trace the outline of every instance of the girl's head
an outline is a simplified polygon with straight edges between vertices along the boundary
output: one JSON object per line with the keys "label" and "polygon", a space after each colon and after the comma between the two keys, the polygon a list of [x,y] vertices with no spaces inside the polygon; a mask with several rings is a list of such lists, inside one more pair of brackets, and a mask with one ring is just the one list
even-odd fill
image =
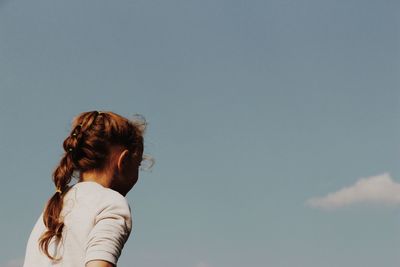
{"label": "girl's head", "polygon": [[[66,154],[61,162],[60,167],[56,169],[53,175],[55,186],[63,191],[66,189],[74,171],[80,174],[80,181],[87,177],[91,179],[95,178],[106,177],[100,182],[107,185],[124,195],[131,189],[136,182],[138,177],[138,168],[142,159],[143,151],[143,136],[145,128],[145,122],[139,120],[131,121],[123,117],[112,112],[103,112],[94,111],[82,113],[73,119],[71,134],[63,141],[63,146]],[[129,169],[133,173],[126,173]]]}
{"label": "girl's head", "polygon": [[138,180],[138,172],[140,164],[143,158],[143,137],[146,126],[145,120],[141,119],[129,120],[113,112],[106,112],[92,111],[81,113],[73,119],[71,132],[63,142],[64,153],[59,164],[55,169],[53,173],[53,180],[57,190],[47,203],[44,213],[43,220],[47,230],[41,237],[39,241],[41,249],[50,259],[56,259],[48,253],[48,247],[52,237],[61,238],[62,229],[64,224],[60,215],[63,203],[63,197],[68,189],[73,176],[79,177],[79,181],[88,180],[96,181],[119,192],[125,196]]}

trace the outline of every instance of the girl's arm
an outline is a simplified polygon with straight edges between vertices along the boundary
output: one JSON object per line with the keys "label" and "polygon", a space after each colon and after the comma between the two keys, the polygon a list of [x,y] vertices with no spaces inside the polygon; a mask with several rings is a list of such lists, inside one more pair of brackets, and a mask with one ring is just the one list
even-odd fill
{"label": "girl's arm", "polygon": [[115,267],[125,243],[129,237],[132,226],[132,221],[130,209],[127,199],[120,194],[110,189],[106,194],[103,195],[101,201],[96,207],[100,212],[94,217],[94,225],[87,238],[85,253],[85,259],[86,267]]}
{"label": "girl's arm", "polygon": [[94,261],[89,261],[86,265],[85,267],[114,267],[116,266],[111,263],[106,261],[98,260],[92,260]]}

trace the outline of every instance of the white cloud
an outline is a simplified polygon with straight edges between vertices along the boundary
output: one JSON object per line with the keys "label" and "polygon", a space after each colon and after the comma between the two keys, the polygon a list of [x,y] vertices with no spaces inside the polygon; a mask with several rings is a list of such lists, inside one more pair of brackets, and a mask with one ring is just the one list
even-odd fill
{"label": "white cloud", "polygon": [[317,208],[328,209],[344,207],[350,205],[360,203],[362,203],[392,205],[400,205],[400,184],[393,181],[389,173],[384,173],[380,175],[359,179],[356,183],[348,187],[344,187],[338,191],[329,194],[323,197],[312,198],[306,201],[306,204],[311,207]]}
{"label": "white cloud", "polygon": [[9,261],[0,265],[2,267],[22,267],[23,265],[24,259],[12,259],[14,260],[9,260]]}

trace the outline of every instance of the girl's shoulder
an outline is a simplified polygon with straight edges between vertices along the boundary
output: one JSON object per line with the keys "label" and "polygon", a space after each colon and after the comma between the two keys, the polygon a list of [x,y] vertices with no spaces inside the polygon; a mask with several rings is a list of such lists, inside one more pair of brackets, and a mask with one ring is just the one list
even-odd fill
{"label": "girl's shoulder", "polygon": [[[107,188],[100,184],[96,182],[92,181],[85,181],[83,182],[78,182],[72,185],[68,191],[75,191],[75,193],[79,191],[82,196],[94,196],[99,195],[102,197],[111,196],[121,200],[126,198],[120,194],[120,193],[109,188]],[[71,192],[67,192],[68,195]]]}
{"label": "girl's shoulder", "polygon": [[121,210],[126,213],[128,210],[130,213],[130,207],[128,202],[126,198],[118,192],[113,190],[109,188],[104,187],[100,184],[95,182],[89,181],[79,182],[73,185],[68,191],[64,199],[67,204],[71,199],[75,202],[79,202],[87,206],[91,206],[93,210],[100,212],[105,209],[110,210]]}

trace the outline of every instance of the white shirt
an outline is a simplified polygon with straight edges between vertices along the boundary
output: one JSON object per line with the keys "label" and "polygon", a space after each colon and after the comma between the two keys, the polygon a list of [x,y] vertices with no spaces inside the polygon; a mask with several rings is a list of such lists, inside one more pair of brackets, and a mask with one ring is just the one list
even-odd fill
{"label": "white shirt", "polygon": [[84,267],[87,262],[93,260],[104,260],[112,263],[116,265],[124,245],[128,238],[131,231],[132,225],[131,210],[126,198],[119,193],[111,189],[105,187],[95,182],[88,181],[76,183],[64,196],[64,205],[61,214],[64,218],[64,224],[61,243],[56,244],[53,239],[49,246],[50,255],[62,256],[62,260],[57,262],[53,262],[44,254],[39,249],[38,239],[45,230],[43,219],[43,211],[31,232],[27,245],[24,264],[23,267],[44,267],[49,266],[56,267]]}

